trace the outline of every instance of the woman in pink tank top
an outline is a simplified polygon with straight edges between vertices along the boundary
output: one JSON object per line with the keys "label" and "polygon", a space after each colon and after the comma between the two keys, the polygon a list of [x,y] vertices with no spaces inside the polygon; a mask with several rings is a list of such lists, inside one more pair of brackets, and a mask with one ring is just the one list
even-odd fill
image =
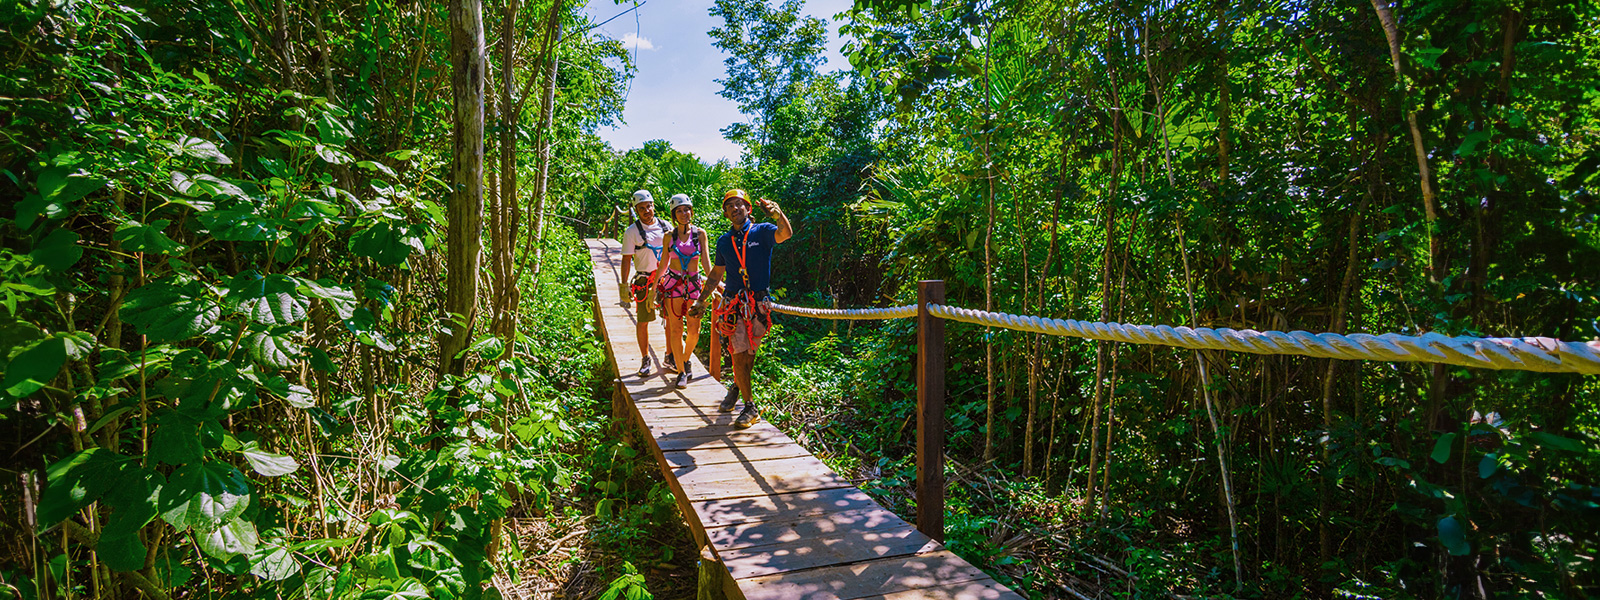
{"label": "woman in pink tank top", "polygon": [[672,197],[670,213],[675,228],[662,241],[666,249],[658,265],[656,275],[663,304],[668,352],[676,364],[667,365],[680,373],[674,385],[680,389],[686,387],[692,378],[690,356],[697,346],[701,327],[701,316],[688,316],[689,309],[701,296],[703,284],[703,273],[710,270],[707,233],[692,224],[693,205],[687,195],[679,194]]}

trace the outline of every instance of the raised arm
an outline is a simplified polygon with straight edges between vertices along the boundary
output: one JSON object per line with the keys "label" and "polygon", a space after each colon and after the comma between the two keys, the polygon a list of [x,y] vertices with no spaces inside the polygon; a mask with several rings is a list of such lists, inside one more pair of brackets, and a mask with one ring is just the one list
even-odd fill
{"label": "raised arm", "polygon": [[792,237],[793,233],[790,221],[775,202],[766,198],[761,198],[759,201],[761,207],[774,221],[777,227],[775,238],[775,243],[782,243]]}

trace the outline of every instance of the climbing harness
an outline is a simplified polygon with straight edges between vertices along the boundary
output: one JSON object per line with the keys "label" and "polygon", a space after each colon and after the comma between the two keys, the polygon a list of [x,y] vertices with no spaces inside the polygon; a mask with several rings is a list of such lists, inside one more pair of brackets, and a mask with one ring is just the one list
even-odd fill
{"label": "climbing harness", "polygon": [[[645,232],[644,226],[641,221],[636,220],[634,224],[638,232],[640,241],[640,245],[634,247],[631,253],[636,253],[640,248],[650,249],[658,262],[661,260],[663,253],[663,246],[654,246],[649,244]],[[668,231],[663,231],[663,237]]]}
{"label": "climbing harness", "polygon": [[[753,224],[747,220],[740,239],[733,247],[733,253],[739,264],[743,285],[742,289],[730,297],[724,295],[724,302],[714,313],[716,329],[724,337],[731,337],[735,331],[739,320],[751,321],[764,318],[767,329],[772,328],[771,309],[772,303],[765,290],[758,291],[751,289],[747,261],[749,234]],[[756,347],[754,327],[747,326],[746,333],[750,348]]]}
{"label": "climbing harness", "polygon": [[[648,276],[640,272],[632,281],[629,288],[630,302],[639,302],[648,297],[648,291],[655,286],[655,273],[653,270]],[[635,246],[629,254],[635,253],[642,248],[651,250],[658,263],[662,258],[664,245],[649,245],[644,226],[641,221],[636,220],[634,224],[640,240],[640,245]],[[669,231],[662,231],[663,239]]]}
{"label": "climbing harness", "polygon": [[[694,259],[700,255],[699,236],[703,231],[691,229],[688,239],[694,252],[687,253],[682,250],[682,241],[676,239],[677,231],[673,232],[673,242],[664,244],[678,257],[680,270],[673,270],[669,265],[659,284],[662,296],[668,300],[682,298],[692,301],[701,299],[703,280],[698,270],[691,270],[690,266],[694,265]],[[665,303],[664,308],[670,318],[682,318],[688,316],[688,308],[681,314],[674,313],[670,303]]]}

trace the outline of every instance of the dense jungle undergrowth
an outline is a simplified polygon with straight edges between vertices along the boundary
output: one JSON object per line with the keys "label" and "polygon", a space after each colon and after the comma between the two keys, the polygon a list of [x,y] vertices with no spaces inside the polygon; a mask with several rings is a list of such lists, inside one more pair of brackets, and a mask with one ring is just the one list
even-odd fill
{"label": "dense jungle undergrowth", "polygon": [[[544,223],[569,197],[549,191],[568,177],[519,147],[549,151],[551,139],[563,141],[565,160],[610,156],[592,132],[620,112],[619,86],[631,68],[615,41],[578,34],[550,40],[587,22],[565,3],[500,6],[500,91],[452,83],[473,40],[453,39],[449,23],[471,21],[465,7],[397,2],[10,2],[0,3],[0,199],[0,450],[6,457],[0,500],[0,595],[22,598],[607,598],[693,595],[695,552],[654,465],[609,426],[609,373],[592,326],[592,277],[581,242],[566,223]],[[451,233],[486,208],[490,229]],[[484,74],[480,20],[476,71]],[[492,135],[482,135],[486,103]]]}

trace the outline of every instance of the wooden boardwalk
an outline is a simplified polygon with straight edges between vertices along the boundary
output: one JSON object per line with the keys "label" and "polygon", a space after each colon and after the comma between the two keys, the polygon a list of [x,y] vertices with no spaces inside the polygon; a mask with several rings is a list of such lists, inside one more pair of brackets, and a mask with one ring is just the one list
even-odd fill
{"label": "wooden boardwalk", "polygon": [[[720,562],[721,587],[727,598],[753,600],[841,600],[866,599],[1017,600],[1021,598],[881,506],[765,420],[741,431],[732,427],[733,415],[716,409],[725,391],[696,360],[695,379],[685,390],[674,389],[671,375],[658,372],[641,379],[635,373],[639,362],[633,306],[623,305],[618,294],[619,246],[615,240],[588,239],[587,243],[595,269],[597,326],[606,340],[607,354],[619,374],[616,411],[637,423],[662,469],[702,555]],[[660,357],[664,335],[659,319],[650,329],[652,345]]]}

